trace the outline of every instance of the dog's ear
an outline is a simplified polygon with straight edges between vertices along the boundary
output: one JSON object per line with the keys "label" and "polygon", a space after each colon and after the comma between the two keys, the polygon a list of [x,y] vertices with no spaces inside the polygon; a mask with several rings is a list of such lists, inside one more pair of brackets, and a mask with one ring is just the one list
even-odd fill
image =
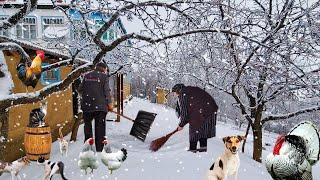
{"label": "dog's ear", "polygon": [[225,143],[230,140],[230,136],[227,136],[223,138],[223,142]]}
{"label": "dog's ear", "polygon": [[244,136],[238,135],[237,138],[241,141],[245,140],[247,138]]}

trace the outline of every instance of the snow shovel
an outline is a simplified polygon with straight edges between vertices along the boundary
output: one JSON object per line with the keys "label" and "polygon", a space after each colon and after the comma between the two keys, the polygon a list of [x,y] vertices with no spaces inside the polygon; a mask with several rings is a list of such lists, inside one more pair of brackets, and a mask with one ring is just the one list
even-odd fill
{"label": "snow shovel", "polygon": [[157,114],[144,111],[140,110],[137,115],[134,121],[132,118],[120,114],[114,111],[110,111],[120,116],[133,122],[133,125],[129,134],[144,142],[154,120]]}

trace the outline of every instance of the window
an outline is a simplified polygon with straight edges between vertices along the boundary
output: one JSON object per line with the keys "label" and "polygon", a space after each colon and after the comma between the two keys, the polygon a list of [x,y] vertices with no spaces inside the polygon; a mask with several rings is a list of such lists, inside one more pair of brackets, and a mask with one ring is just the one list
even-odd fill
{"label": "window", "polygon": [[56,80],[58,78],[54,76],[56,75],[55,74],[53,70],[50,70],[46,72],[46,77],[45,75],[44,80],[50,80],[48,81],[52,80]]}
{"label": "window", "polygon": [[[49,85],[49,84],[61,81],[61,77],[59,68],[57,68],[55,69],[49,70],[42,73],[41,76],[41,83],[44,85]],[[42,66],[50,65],[48,63],[42,63]]]}
{"label": "window", "polygon": [[115,33],[113,29],[110,29],[109,32],[109,38],[110,40],[114,40],[115,38]]}
{"label": "window", "polygon": [[109,33],[105,32],[102,37],[103,42],[104,41],[108,41],[108,34]]}
{"label": "window", "polygon": [[[103,26],[105,22],[103,20],[99,19],[97,20],[95,20],[95,24],[94,27],[97,32],[102,26]],[[102,36],[102,40],[106,42],[107,40],[108,42],[108,36],[109,38],[108,32],[105,32]]]}
{"label": "window", "polygon": [[42,17],[42,30],[44,38],[61,38],[67,35],[69,31],[64,25],[64,17]]}
{"label": "window", "polygon": [[86,29],[84,24],[83,21],[79,20],[74,20],[72,25],[71,36],[72,40],[83,40],[88,38]]}
{"label": "window", "polygon": [[[0,35],[7,36],[9,36],[9,29],[4,29],[6,30],[3,29],[1,30],[0,31]],[[8,19],[8,17],[6,16],[0,16],[0,21],[2,21]]]}
{"label": "window", "polygon": [[50,26],[55,27],[60,27],[64,25],[64,18],[62,17],[46,17],[42,18],[42,29],[43,31]]}
{"label": "window", "polygon": [[27,17],[23,19],[22,23],[19,23],[16,27],[16,32],[17,38],[30,39],[36,39],[37,32],[36,27],[36,18],[34,17]]}

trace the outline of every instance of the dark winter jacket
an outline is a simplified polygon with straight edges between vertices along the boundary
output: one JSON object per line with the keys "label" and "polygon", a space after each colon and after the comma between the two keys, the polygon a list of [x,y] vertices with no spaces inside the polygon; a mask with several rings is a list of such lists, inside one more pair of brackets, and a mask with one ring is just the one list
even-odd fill
{"label": "dark winter jacket", "polygon": [[182,127],[189,123],[189,133],[190,141],[196,141],[202,138],[210,138],[215,136],[216,131],[215,127],[216,123],[216,118],[218,107],[211,95],[202,89],[198,87],[186,86],[182,90],[179,96],[180,121],[179,126]]}
{"label": "dark winter jacket", "polygon": [[108,75],[102,72],[95,70],[91,72],[86,74],[83,79],[82,83],[80,85],[78,90],[82,97],[81,100],[81,108],[83,112],[105,111],[107,111],[107,105],[112,102],[111,101],[110,91],[109,84],[109,79]]}

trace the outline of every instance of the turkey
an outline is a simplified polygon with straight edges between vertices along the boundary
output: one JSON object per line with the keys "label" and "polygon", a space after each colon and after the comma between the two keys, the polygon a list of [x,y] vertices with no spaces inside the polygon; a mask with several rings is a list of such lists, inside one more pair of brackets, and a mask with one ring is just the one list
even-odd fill
{"label": "turkey", "polygon": [[98,168],[98,162],[94,145],[94,139],[93,138],[89,138],[85,143],[82,152],[80,152],[78,164],[79,168],[85,171],[85,174],[87,174],[87,169],[91,169],[91,173],[93,173],[93,170]]}
{"label": "turkey", "polygon": [[268,155],[265,161],[266,167],[269,173],[274,180],[312,180],[312,166],[318,162],[320,153],[319,144],[319,135],[318,130],[314,124],[310,122],[306,121],[300,123],[291,129],[287,135],[280,135],[277,140],[272,153]]}
{"label": "turkey", "polygon": [[116,152],[112,152],[111,148],[107,140],[105,140],[103,141],[104,145],[104,148],[101,154],[101,160],[104,165],[110,170],[110,174],[112,174],[113,171],[119,169],[124,161],[126,160],[127,156],[127,150],[123,148],[120,150]]}

